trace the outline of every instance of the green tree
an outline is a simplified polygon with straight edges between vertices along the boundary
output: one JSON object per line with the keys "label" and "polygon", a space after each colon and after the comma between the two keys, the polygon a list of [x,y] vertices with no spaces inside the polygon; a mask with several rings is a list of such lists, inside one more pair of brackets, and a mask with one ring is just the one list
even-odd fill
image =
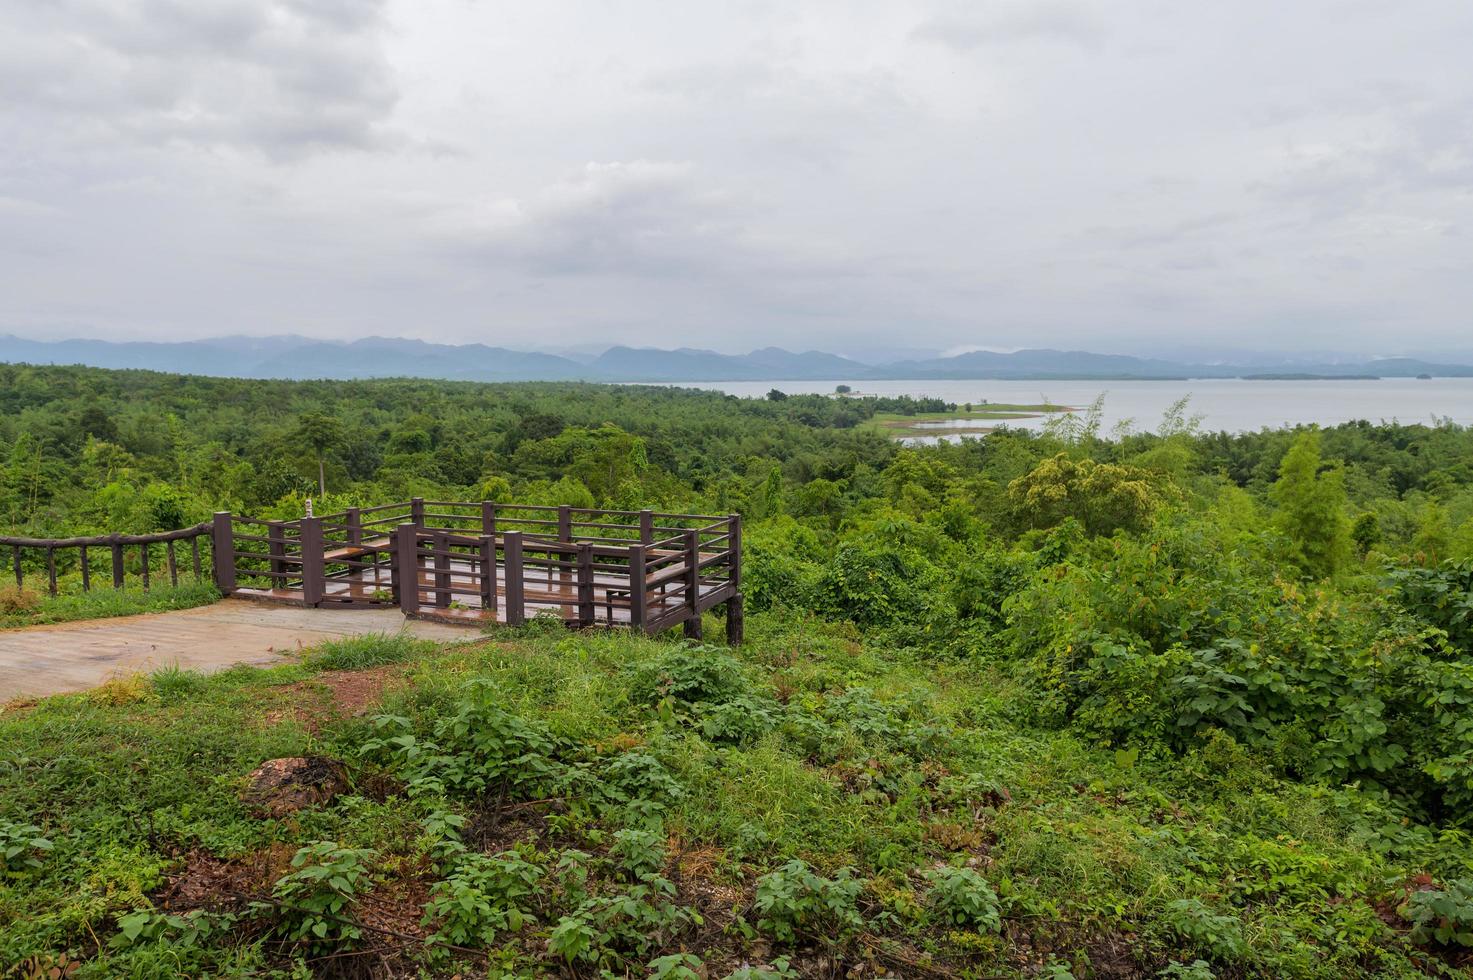
{"label": "green tree", "polygon": [[325,478],[325,455],[328,449],[342,441],[342,425],[336,418],[322,413],[310,413],[300,418],[296,435],[315,452],[319,473],[318,489],[320,494],[326,495]]}
{"label": "green tree", "polygon": [[1343,566],[1350,553],[1350,537],[1345,511],[1346,497],[1343,484],[1343,472],[1339,464],[1324,466],[1321,456],[1321,434],[1316,428],[1299,433],[1280,463],[1278,480],[1272,488],[1271,496],[1277,508],[1275,523],[1294,544],[1294,560],[1308,574],[1319,577],[1332,576]]}

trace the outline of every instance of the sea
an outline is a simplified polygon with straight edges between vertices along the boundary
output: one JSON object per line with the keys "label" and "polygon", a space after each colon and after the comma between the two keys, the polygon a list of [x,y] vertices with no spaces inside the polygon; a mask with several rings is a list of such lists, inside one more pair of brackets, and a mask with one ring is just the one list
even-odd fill
{"label": "sea", "polygon": [[[1187,418],[1198,417],[1202,431],[1242,432],[1307,424],[1332,425],[1354,420],[1433,424],[1446,420],[1465,425],[1473,424],[1473,378],[1389,379],[1264,380],[1222,379],[1131,381],[900,380],[756,381],[692,382],[681,386],[716,390],[741,397],[762,397],[773,388],[787,393],[834,393],[838,385],[848,385],[855,394],[933,396],[958,405],[969,403],[1050,404],[1083,410],[1103,396],[1101,433],[1156,431],[1170,406],[1187,396]],[[919,437],[907,442],[930,442],[963,438],[940,423],[934,436]],[[1037,430],[1046,420],[1043,416],[1000,423]],[[999,424],[973,421],[954,425]]]}

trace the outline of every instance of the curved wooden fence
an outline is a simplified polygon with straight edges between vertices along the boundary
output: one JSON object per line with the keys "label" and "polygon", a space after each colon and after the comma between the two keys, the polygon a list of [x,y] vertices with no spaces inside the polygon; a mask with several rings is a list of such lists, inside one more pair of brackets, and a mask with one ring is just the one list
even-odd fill
{"label": "curved wooden fence", "polygon": [[[12,574],[17,588],[25,588],[26,552],[43,554],[48,593],[58,595],[58,577],[77,572],[83,592],[91,591],[94,568],[98,554],[106,554],[101,570],[105,579],[109,570],[113,589],[120,589],[126,586],[128,549],[133,548],[138,570],[135,574],[144,589],[150,588],[153,569],[151,546],[164,545],[164,561],[160,571],[167,576],[172,585],[178,585],[180,558],[176,550],[178,543],[187,541],[190,547],[187,556],[195,581],[206,581],[200,539],[204,538],[207,545],[211,543],[213,523],[206,522],[188,528],[142,535],[115,534],[64,538],[40,538],[0,536],[0,548],[10,549]],[[213,554],[209,559],[213,573]]]}

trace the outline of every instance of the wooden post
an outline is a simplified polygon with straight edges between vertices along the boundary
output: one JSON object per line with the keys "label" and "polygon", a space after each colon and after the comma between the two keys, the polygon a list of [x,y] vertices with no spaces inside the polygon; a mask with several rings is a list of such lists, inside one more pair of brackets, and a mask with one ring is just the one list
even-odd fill
{"label": "wooden post", "polygon": [[506,609],[506,620],[509,625],[520,625],[525,622],[525,612],[523,578],[523,550],[522,531],[509,531],[503,537],[504,546]]}
{"label": "wooden post", "polygon": [[270,556],[269,569],[272,573],[270,587],[274,589],[280,587],[285,588],[285,580],[282,576],[286,573],[285,552],[285,527],[280,521],[270,521],[268,531],[268,552]]}
{"label": "wooden post", "polygon": [[425,507],[424,498],[416,497],[411,499],[410,503],[411,517],[411,523],[422,528],[425,526]]}
{"label": "wooden post", "polygon": [[481,501],[481,534],[494,538],[496,533],[496,526],[495,503],[490,501]]}
{"label": "wooden post", "polygon": [[320,517],[302,517],[299,526],[299,546],[301,565],[303,604],[309,607],[315,607],[321,604],[325,596],[324,536]]}
{"label": "wooden post", "polygon": [[82,544],[79,548],[79,560],[82,582],[83,591],[86,592],[90,591],[90,571],[87,546]]}
{"label": "wooden post", "polygon": [[46,548],[49,585],[49,593],[53,596],[58,595],[57,573],[55,559],[55,550],[51,547]]}
{"label": "wooden post", "polygon": [[643,630],[647,619],[647,605],[645,563],[646,559],[645,548],[641,545],[631,545],[629,549],[629,579],[630,625],[633,630]]}
{"label": "wooden post", "polygon": [[741,590],[742,526],[740,514],[730,514],[728,520],[729,536],[729,578],[734,594],[727,602],[726,636],[729,645],[740,645],[744,639],[744,602]]}
{"label": "wooden post", "polygon": [[[212,557],[214,578],[217,589],[225,596],[233,594],[236,589],[236,574],[234,558],[232,520],[230,512],[218,512],[213,515],[212,532]],[[121,547],[114,544],[114,572],[116,584],[121,587]]]}
{"label": "wooden post", "polygon": [[147,541],[139,544],[139,550],[142,580],[142,586],[144,591],[148,591],[150,587],[150,564],[149,547]]}
{"label": "wooden post", "polygon": [[[560,505],[557,510],[558,542],[562,544],[567,544],[572,542],[571,517],[571,505]],[[570,583],[570,577],[567,569],[561,569],[558,574],[560,591],[566,591]],[[564,554],[559,551],[557,560],[560,564],[564,559]],[[549,565],[549,584],[551,580],[552,569]]]}
{"label": "wooden post", "polygon": [[738,594],[727,601],[726,637],[729,645],[738,646],[744,641],[744,601],[742,596]]}
{"label": "wooden post", "polygon": [[577,583],[578,617],[580,626],[591,627],[595,622],[593,555],[593,546],[591,542],[583,542],[577,545]]}
{"label": "wooden post", "polygon": [[122,544],[116,540],[119,535],[113,535],[114,539],[110,545],[113,583],[114,589],[123,589],[125,584],[125,570],[123,548]]}
{"label": "wooden post", "polygon": [[393,578],[401,611],[406,615],[415,615],[419,608],[419,586],[418,525],[411,523],[397,525],[394,535],[394,571]]}
{"label": "wooden post", "polygon": [[169,574],[171,586],[177,587],[178,583],[177,566],[174,540],[170,539],[166,544],[167,569]]}
{"label": "wooden post", "polygon": [[692,529],[684,531],[685,544],[686,582],[686,595],[687,617],[683,623],[683,632],[686,637],[698,640],[702,638],[702,619],[699,607],[700,556],[699,547],[699,531]]}
{"label": "wooden post", "polygon": [[479,562],[481,574],[480,583],[480,596],[482,611],[490,613],[490,618],[495,622],[497,607],[497,573],[495,536],[489,533],[480,537]]}
{"label": "wooden post", "polygon": [[202,578],[202,573],[200,552],[199,545],[199,535],[196,534],[190,538],[192,558],[192,564],[195,582],[198,583]]}
{"label": "wooden post", "polygon": [[654,515],[652,510],[645,509],[639,512],[639,539],[642,545],[648,545],[654,542]]}
{"label": "wooden post", "polygon": [[23,588],[22,554],[20,545],[14,545],[12,548],[12,559],[13,571],[17,590]]}
{"label": "wooden post", "polygon": [[452,599],[449,590],[451,583],[451,565],[447,535],[443,532],[437,532],[432,539],[435,592],[432,603],[439,608],[448,608]]}
{"label": "wooden post", "polygon": [[346,509],[345,515],[347,543],[351,546],[357,546],[362,544],[363,534],[360,508],[352,507]]}

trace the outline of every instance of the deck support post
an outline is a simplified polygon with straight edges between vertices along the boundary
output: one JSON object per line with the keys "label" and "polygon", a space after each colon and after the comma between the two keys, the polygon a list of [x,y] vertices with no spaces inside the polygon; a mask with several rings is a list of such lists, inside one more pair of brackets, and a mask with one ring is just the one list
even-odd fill
{"label": "deck support post", "polygon": [[410,505],[410,522],[422,529],[425,525],[425,503],[423,498],[419,497],[411,498]]}
{"label": "deck support post", "polygon": [[702,620],[699,603],[700,564],[699,533],[696,529],[685,530],[684,558],[686,566],[686,589],[685,604],[687,608],[687,617],[682,624],[685,637],[698,640],[702,639]]}
{"label": "deck support post", "polygon": [[325,594],[324,536],[320,517],[303,517],[299,526],[299,543],[301,564],[303,605],[316,608],[323,601]]}
{"label": "deck support post", "polygon": [[489,612],[493,621],[496,619],[497,605],[497,573],[495,536],[489,533],[480,537],[479,554],[480,578],[480,600],[483,613]]}
{"label": "deck support post", "polygon": [[644,545],[631,545],[629,549],[629,577],[628,592],[630,607],[630,625],[632,630],[644,631],[647,618],[646,612],[647,608],[645,561],[646,555]]}
{"label": "deck support post", "polygon": [[352,546],[358,546],[362,544],[363,535],[361,517],[361,509],[356,507],[346,508],[345,517],[347,543]]}
{"label": "deck support post", "polygon": [[506,608],[506,622],[511,625],[522,625],[525,621],[523,548],[522,531],[509,531],[504,536],[504,544]]}
{"label": "deck support post", "polygon": [[[228,596],[236,591],[236,575],[233,538],[232,519],[230,512],[215,512],[212,523],[212,561],[215,585],[222,595]],[[113,562],[115,586],[122,587],[121,545],[113,544]]]}
{"label": "deck support post", "polygon": [[284,588],[286,568],[285,555],[285,543],[286,537],[284,525],[279,521],[269,521],[268,537],[269,569],[272,573],[270,586],[274,589],[279,587]]}
{"label": "deck support post", "polygon": [[744,601],[741,594],[737,594],[726,602],[726,639],[729,646],[740,646],[744,640]]}
{"label": "deck support post", "polygon": [[744,640],[744,604],[741,588],[742,528],[741,515],[735,513],[728,515],[728,543],[729,557],[728,580],[734,594],[726,603],[727,620],[726,625],[726,634],[728,645],[739,646]]}
{"label": "deck support post", "polygon": [[[122,544],[116,540],[119,536],[115,534],[110,545],[113,588],[120,590],[125,587],[125,568]],[[227,524],[226,539],[231,541],[229,529]],[[229,594],[221,587],[222,594]],[[216,522],[218,523],[220,515],[216,515]],[[218,586],[219,578],[217,573],[216,580]],[[229,514],[225,515],[228,523]]]}
{"label": "deck support post", "polygon": [[481,529],[483,535],[494,538],[496,533],[496,526],[495,503],[490,501],[481,501]]}
{"label": "deck support post", "polygon": [[577,582],[578,620],[581,627],[592,627],[595,622],[593,547],[590,542],[580,542],[577,546]]}
{"label": "deck support post", "polygon": [[639,539],[642,545],[649,545],[653,543],[654,539],[653,533],[654,529],[654,514],[652,510],[647,509],[639,511]]}
{"label": "deck support post", "polygon": [[393,533],[394,547],[394,562],[392,580],[401,611],[408,617],[417,614],[419,607],[419,584],[418,525],[411,523],[405,523],[397,526]]}
{"label": "deck support post", "polygon": [[433,605],[438,608],[449,608],[451,601],[451,564],[447,534],[443,532],[437,532],[432,539],[434,578],[435,591],[433,598]]}

